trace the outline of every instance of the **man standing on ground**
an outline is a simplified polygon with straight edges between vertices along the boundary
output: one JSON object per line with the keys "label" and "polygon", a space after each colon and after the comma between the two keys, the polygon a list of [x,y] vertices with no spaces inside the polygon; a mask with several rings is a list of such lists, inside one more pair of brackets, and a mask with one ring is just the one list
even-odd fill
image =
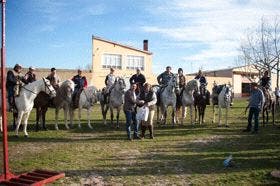
{"label": "man standing on ground", "polygon": [[249,109],[248,122],[247,129],[243,130],[243,132],[250,132],[252,127],[252,119],[254,115],[255,126],[254,124],[254,129],[252,133],[258,133],[259,119],[259,114],[262,109],[265,100],[264,97],[263,92],[257,87],[258,85],[257,83],[253,82],[251,85],[252,88],[251,93],[249,100],[249,103],[246,109],[246,111],[248,107]]}

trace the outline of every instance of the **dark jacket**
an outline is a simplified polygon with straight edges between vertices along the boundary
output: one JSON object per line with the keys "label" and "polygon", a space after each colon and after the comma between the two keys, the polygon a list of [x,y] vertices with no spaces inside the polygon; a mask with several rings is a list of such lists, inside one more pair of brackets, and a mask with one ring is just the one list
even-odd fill
{"label": "dark jacket", "polygon": [[199,80],[200,84],[207,84],[207,80],[206,80],[205,76],[201,75],[197,75],[194,79],[195,79]]}
{"label": "dark jacket", "polygon": [[35,81],[36,81],[36,75],[35,74],[30,72],[29,70],[25,75],[24,77],[27,83],[31,83]]}
{"label": "dark jacket", "polygon": [[81,76],[77,75],[73,77],[72,80],[75,84],[76,85],[75,88],[77,90],[81,89],[87,86],[87,80],[85,76]]}
{"label": "dark jacket", "polygon": [[146,79],[144,75],[142,74],[136,75],[138,74],[135,74],[129,79],[130,83],[130,84],[135,83],[141,86],[142,88],[143,86],[146,81]]}
{"label": "dark jacket", "polygon": [[123,108],[124,112],[128,111],[133,112],[135,112],[136,103],[137,103],[135,92],[129,89],[129,90],[126,91],[124,97],[124,104]]}
{"label": "dark jacket", "polygon": [[169,81],[174,75],[173,73],[168,74],[166,71],[162,73],[157,77],[158,84],[161,85],[167,85]]}
{"label": "dark jacket", "polygon": [[6,84],[7,89],[8,87],[12,87],[16,85],[17,83],[17,81],[21,81],[25,83],[27,83],[27,82],[24,78],[24,77],[19,74],[16,74],[16,72],[11,70],[10,69],[7,73]]}
{"label": "dark jacket", "polygon": [[260,80],[260,86],[267,88],[270,88],[271,84],[271,78],[269,77],[262,77]]}
{"label": "dark jacket", "polygon": [[145,91],[142,91],[139,96],[140,101],[141,100],[144,100],[145,103],[143,104],[148,104],[149,110],[153,110],[155,109],[155,105],[157,101],[157,97],[153,91],[149,91],[148,93],[145,93]]}

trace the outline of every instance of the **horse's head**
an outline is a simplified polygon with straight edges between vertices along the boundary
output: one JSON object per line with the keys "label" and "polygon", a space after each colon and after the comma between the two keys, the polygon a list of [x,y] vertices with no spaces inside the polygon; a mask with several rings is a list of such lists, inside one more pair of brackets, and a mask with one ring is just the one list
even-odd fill
{"label": "horse's head", "polygon": [[168,84],[168,86],[172,87],[175,91],[179,91],[179,76],[177,75],[173,75],[169,81]]}
{"label": "horse's head", "polygon": [[51,97],[55,97],[56,95],[56,91],[55,90],[48,79],[44,78],[43,77],[43,81],[45,86],[45,92]]}
{"label": "horse's head", "polygon": [[120,77],[116,79],[114,86],[117,90],[124,93],[126,86],[125,80],[122,78]]}
{"label": "horse's head", "polygon": [[233,93],[233,89],[231,85],[224,85],[221,93],[225,94],[224,95],[224,99],[227,103],[231,103],[231,101]]}
{"label": "horse's head", "polygon": [[71,80],[69,79],[63,82],[62,83],[60,86],[59,90],[61,91],[62,95],[66,100],[66,101],[71,102],[72,100],[72,96],[74,91],[75,83]]}
{"label": "horse's head", "polygon": [[194,79],[190,81],[189,81],[186,86],[186,89],[192,91],[194,91],[198,94],[200,94],[200,88],[199,90],[200,84],[199,80],[195,79]]}

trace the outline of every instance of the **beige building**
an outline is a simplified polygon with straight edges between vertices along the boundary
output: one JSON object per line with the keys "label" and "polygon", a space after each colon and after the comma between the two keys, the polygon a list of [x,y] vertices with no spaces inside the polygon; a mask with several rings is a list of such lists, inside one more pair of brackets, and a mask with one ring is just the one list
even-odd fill
{"label": "beige building", "polygon": [[143,49],[137,49],[133,47],[122,44],[98,37],[92,36],[92,46],[93,44],[92,51],[92,73],[91,84],[95,85],[99,90],[105,86],[105,80],[106,76],[109,72],[111,67],[115,69],[115,75],[126,79],[127,85],[129,79],[132,75],[136,73],[136,69],[140,68],[142,72],[145,76],[147,82],[154,84],[155,82],[155,77],[152,72],[152,53],[148,49],[148,40],[143,40]]}
{"label": "beige building", "polygon": [[[242,97],[247,96],[249,95],[251,79],[258,83],[259,79],[259,75],[258,71],[253,68],[249,66],[240,66],[242,67],[237,67],[225,69],[209,71],[204,71],[203,73],[206,77],[208,82],[207,89],[211,92],[215,81],[218,84],[222,84],[229,83],[234,86],[233,87],[234,91],[234,96],[237,97]],[[276,74],[272,74],[271,76],[272,90],[274,90],[276,86],[276,78],[277,78]],[[187,80],[190,80],[194,78],[196,74],[187,74],[186,77]],[[247,77],[251,77],[250,79]]]}

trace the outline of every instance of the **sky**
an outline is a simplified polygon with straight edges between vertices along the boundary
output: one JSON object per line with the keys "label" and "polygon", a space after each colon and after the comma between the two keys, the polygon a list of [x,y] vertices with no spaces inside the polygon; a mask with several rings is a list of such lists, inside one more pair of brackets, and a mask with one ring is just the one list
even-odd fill
{"label": "sky", "polygon": [[258,25],[263,16],[274,16],[279,14],[280,6],[279,0],[106,0],[102,1],[98,0],[7,0],[6,7],[6,34],[7,66],[12,67],[17,63],[25,67],[33,66],[39,68],[49,68],[53,67],[67,69],[86,68],[92,61],[92,35],[142,49],[144,39],[149,39],[149,49],[153,54],[153,72],[156,74],[162,72],[168,64],[176,71],[179,66],[183,68],[185,73],[195,72],[199,70],[210,70],[226,68],[237,66],[238,49],[242,39],[248,30]]}

